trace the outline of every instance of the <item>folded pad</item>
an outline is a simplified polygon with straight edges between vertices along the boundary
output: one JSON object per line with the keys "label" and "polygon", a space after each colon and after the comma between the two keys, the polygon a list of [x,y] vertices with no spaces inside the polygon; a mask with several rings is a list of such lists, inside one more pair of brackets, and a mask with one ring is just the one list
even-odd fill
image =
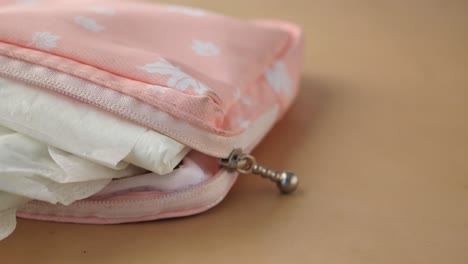
{"label": "folded pad", "polygon": [[[129,166],[125,169],[117,171],[50,147],[43,143],[0,126],[0,219],[9,220],[8,214],[14,214],[17,207],[30,200],[36,199],[53,203],[69,204],[77,200],[91,196],[105,187],[114,178],[135,176],[144,172],[141,168],[134,166]],[[0,238],[10,232],[11,228],[1,227],[5,234],[0,233]],[[0,222],[0,226],[11,225],[11,222],[7,223]]]}
{"label": "folded pad", "polygon": [[32,137],[49,145],[111,168],[120,169],[124,168],[130,163],[156,173],[161,174],[169,173],[190,150],[182,144],[156,132],[110,114],[43,89],[39,89],[18,83],[4,80],[0,80],[0,126],[4,126]]}

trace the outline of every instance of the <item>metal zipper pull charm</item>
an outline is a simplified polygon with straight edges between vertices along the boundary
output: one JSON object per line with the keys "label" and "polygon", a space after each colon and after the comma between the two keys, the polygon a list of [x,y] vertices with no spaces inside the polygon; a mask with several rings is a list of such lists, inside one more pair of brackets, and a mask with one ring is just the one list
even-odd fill
{"label": "metal zipper pull charm", "polygon": [[252,173],[267,178],[276,183],[278,187],[281,192],[286,194],[294,192],[297,188],[298,184],[298,178],[296,174],[292,172],[288,171],[281,172],[277,172],[257,164],[255,157],[247,154],[243,153],[241,149],[234,149],[230,155],[227,159],[220,159],[218,163],[222,167],[226,168],[229,172],[238,172],[242,174],[248,174]]}

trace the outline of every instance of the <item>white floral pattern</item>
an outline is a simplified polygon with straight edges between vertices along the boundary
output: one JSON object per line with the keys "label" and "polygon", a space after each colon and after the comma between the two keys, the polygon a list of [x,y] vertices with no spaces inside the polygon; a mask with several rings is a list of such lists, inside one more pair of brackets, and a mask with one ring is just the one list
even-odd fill
{"label": "white floral pattern", "polygon": [[266,73],[266,78],[269,84],[274,90],[277,94],[281,93],[282,90],[284,90],[288,96],[289,95],[291,94],[291,81],[289,77],[285,63],[281,61],[277,61]]}
{"label": "white floral pattern", "polygon": [[106,15],[111,16],[115,14],[115,11],[113,9],[106,7],[92,7],[91,10],[98,14]]}
{"label": "white floral pattern", "polygon": [[220,50],[214,43],[210,42],[206,42],[195,39],[193,39],[192,44],[192,50],[197,54],[201,56],[217,56],[220,54]]}
{"label": "white floral pattern", "polygon": [[205,10],[196,8],[181,6],[174,5],[170,5],[167,10],[170,12],[175,12],[197,17],[205,16],[207,12]]}
{"label": "white floral pattern", "polygon": [[236,88],[233,95],[234,97],[234,102],[236,102],[240,101],[245,105],[249,106],[252,105],[252,99],[249,97],[242,97],[241,91],[238,86]]}
{"label": "white floral pattern", "polygon": [[182,71],[180,68],[173,65],[164,58],[160,58],[158,62],[147,64],[141,67],[139,67],[149,73],[155,73],[165,75],[170,75],[166,86],[175,88],[180,91],[184,91],[191,87],[196,93],[200,95],[204,94],[209,91],[209,88],[204,84],[195,79],[191,76]]}
{"label": "white floral pattern", "polygon": [[97,22],[93,19],[81,16],[78,16],[74,18],[75,23],[90,31],[95,32],[103,31],[105,28],[104,26],[97,24]]}
{"label": "white floral pattern", "polygon": [[161,93],[165,93],[165,91],[169,88],[161,87],[163,86],[153,85],[148,85],[147,87],[152,90],[153,90],[157,91]]}
{"label": "white floral pattern", "polygon": [[242,98],[242,100],[243,104],[248,106],[252,105],[252,99],[248,97],[246,97]]}
{"label": "white floral pattern", "polygon": [[57,47],[57,42],[60,38],[60,36],[54,35],[52,33],[48,32],[37,32],[33,34],[32,41],[29,45],[32,46],[36,47],[36,48],[49,51]]}
{"label": "white floral pattern", "polygon": [[239,121],[239,125],[243,128],[245,129],[249,127],[250,125],[250,121],[246,120],[243,120],[243,119]]}

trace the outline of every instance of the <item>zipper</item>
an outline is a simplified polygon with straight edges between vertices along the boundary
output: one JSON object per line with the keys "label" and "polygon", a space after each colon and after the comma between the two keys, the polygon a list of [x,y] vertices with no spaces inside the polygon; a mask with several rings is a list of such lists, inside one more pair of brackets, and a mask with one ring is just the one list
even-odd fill
{"label": "zipper", "polygon": [[276,183],[277,186],[281,193],[286,194],[292,193],[297,189],[299,182],[298,176],[294,172],[290,171],[281,171],[281,172],[273,170],[258,164],[255,157],[251,155],[245,153],[240,149],[234,149],[231,153],[229,157],[225,159],[219,159],[218,164],[223,168],[230,172],[237,172],[241,174],[252,174],[259,175]]}
{"label": "zipper", "polygon": [[[252,156],[245,153],[240,149],[234,149],[227,159],[218,159],[220,170],[210,179],[202,183],[186,188],[168,193],[149,192],[121,194],[104,200],[90,198],[77,201],[67,206],[61,205],[53,205],[45,202],[35,201],[26,204],[18,211],[17,215],[25,218],[50,221],[96,224],[112,224],[154,220],[158,219],[185,216],[200,213],[209,209],[221,202],[237,178],[236,171],[240,174],[256,174],[269,179],[276,183],[281,193],[288,194],[293,192],[297,189],[299,181],[297,175],[289,171],[277,172],[257,164],[256,159]],[[253,149],[254,143],[247,150]]]}
{"label": "zipper", "polygon": [[[241,174],[256,174],[275,182],[280,191],[285,194],[294,192],[297,188],[299,180],[296,174],[290,171],[283,171],[281,172],[275,171],[257,164],[256,160],[253,156],[246,154],[240,149],[234,149],[228,157],[219,159],[218,164],[229,172],[237,172]],[[0,77],[25,83],[30,85],[37,86],[44,88],[74,99],[94,106],[100,109],[103,109],[102,105],[92,100],[88,100],[85,98],[68,91],[66,84],[54,81],[47,78],[44,78],[36,74],[32,75],[26,72],[19,72],[10,67],[0,66]],[[106,107],[105,110],[117,115],[121,114]],[[197,150],[206,153],[210,153],[205,149],[198,147]],[[257,139],[253,137],[248,141],[255,142]],[[139,118],[133,118],[134,120]],[[143,122],[142,124],[146,126]]]}
{"label": "zipper", "polygon": [[45,202],[35,201],[26,204],[16,213],[20,217],[40,220],[64,222],[96,224],[113,224],[134,222],[186,216],[200,213],[209,209],[221,202],[237,178],[236,172],[243,174],[257,174],[275,181],[282,193],[292,193],[298,187],[298,178],[293,172],[275,172],[257,164],[254,157],[244,153],[239,149],[235,149],[227,159],[218,159],[221,169],[209,180],[188,188],[168,193],[135,193],[125,194],[121,197],[117,196],[110,200],[88,199],[77,201],[67,206],[63,205],[53,205]]}

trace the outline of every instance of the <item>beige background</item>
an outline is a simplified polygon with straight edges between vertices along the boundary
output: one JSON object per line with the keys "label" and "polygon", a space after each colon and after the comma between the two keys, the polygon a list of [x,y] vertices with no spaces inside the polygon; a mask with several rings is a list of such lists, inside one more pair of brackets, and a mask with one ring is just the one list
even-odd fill
{"label": "beige background", "polygon": [[[288,197],[281,197],[268,182],[249,176],[243,177],[223,203],[205,214],[183,219],[115,226],[94,226],[48,223],[20,220],[16,232],[0,244],[0,263],[288,263],[436,263],[465,264],[468,260],[468,0],[448,1],[300,0],[277,1],[273,0],[187,1],[172,1],[191,4],[246,18],[263,17],[291,20],[303,26],[308,39],[302,91],[296,104],[288,116],[271,133],[255,153],[263,163],[280,168],[293,168],[301,175],[302,185],[298,194]],[[310,114],[318,101],[320,106],[314,117]]]}

